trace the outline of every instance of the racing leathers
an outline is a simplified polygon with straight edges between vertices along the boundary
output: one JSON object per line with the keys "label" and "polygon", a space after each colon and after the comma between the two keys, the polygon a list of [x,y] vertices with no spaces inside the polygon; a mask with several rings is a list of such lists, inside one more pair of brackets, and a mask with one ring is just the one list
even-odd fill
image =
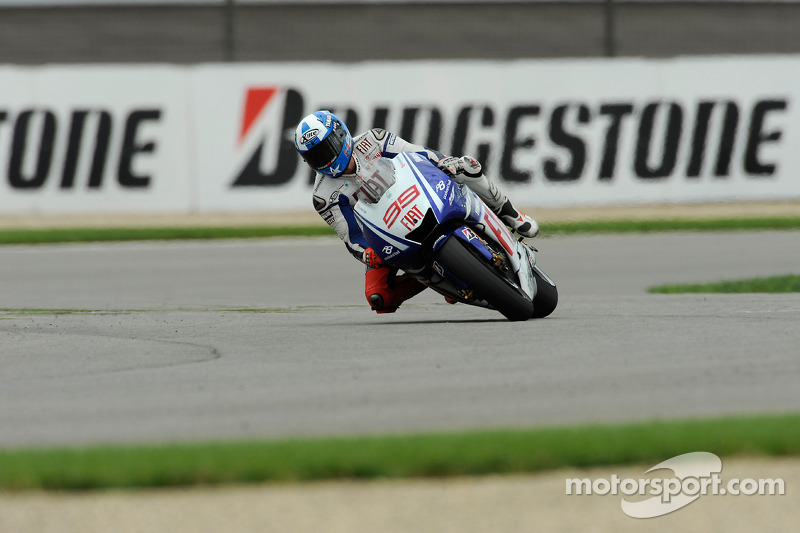
{"label": "racing leathers", "polygon": [[[353,212],[353,207],[357,201],[356,193],[358,188],[357,173],[331,178],[318,173],[313,190],[313,202],[315,210],[336,232],[352,255],[367,265],[367,274],[365,295],[372,308],[378,312],[394,312],[402,302],[423,290],[424,286],[406,274],[395,277],[395,270],[372,264],[367,258],[376,256],[365,253],[369,247]],[[378,127],[363,133],[353,139],[353,151],[358,150],[364,154],[377,152],[384,157],[391,158],[402,152],[416,152],[424,155],[457,182],[466,185],[473,191],[509,226],[524,236],[533,237],[538,231],[538,226],[533,219],[517,211],[505,195],[482,172],[480,164],[472,158],[447,158],[441,153],[407,141]]]}

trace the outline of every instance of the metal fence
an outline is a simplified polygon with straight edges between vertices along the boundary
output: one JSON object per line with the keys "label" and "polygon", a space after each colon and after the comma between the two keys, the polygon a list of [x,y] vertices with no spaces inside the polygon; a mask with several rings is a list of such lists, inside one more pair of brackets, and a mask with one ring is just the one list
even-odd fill
{"label": "metal fence", "polygon": [[800,53],[800,2],[632,0],[479,2],[403,2],[374,0],[363,3],[346,3],[297,1],[290,3],[231,0],[208,0],[186,4],[127,1],[119,4],[85,2],[78,5],[31,4],[0,0],[0,63],[18,64],[120,62],[153,62],[186,63],[229,61],[357,61],[379,59],[502,59],[622,56],[667,57],[678,55]]}

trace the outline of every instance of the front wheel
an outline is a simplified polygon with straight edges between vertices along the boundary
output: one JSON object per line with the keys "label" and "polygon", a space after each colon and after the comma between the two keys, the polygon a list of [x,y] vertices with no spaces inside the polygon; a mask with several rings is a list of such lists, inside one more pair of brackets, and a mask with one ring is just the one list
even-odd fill
{"label": "front wheel", "polygon": [[554,282],[536,266],[533,270],[534,275],[536,279],[537,288],[537,292],[533,302],[534,306],[533,318],[542,318],[551,314],[556,308],[558,301],[558,292]]}
{"label": "front wheel", "polygon": [[535,311],[532,302],[519,288],[515,287],[490,265],[481,258],[476,257],[470,249],[456,237],[450,236],[438,251],[437,260],[443,264],[459,279],[470,287],[479,296],[511,321],[521,321],[530,319]]}

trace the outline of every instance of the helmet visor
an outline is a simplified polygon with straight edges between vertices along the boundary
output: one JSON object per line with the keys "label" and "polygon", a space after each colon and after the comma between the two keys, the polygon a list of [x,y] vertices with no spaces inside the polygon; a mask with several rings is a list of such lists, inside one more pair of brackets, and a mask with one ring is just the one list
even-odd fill
{"label": "helmet visor", "polygon": [[330,134],[316,145],[303,154],[303,157],[310,166],[315,169],[322,169],[328,167],[339,155],[343,147],[345,136],[345,132],[338,121],[334,121],[332,130]]}

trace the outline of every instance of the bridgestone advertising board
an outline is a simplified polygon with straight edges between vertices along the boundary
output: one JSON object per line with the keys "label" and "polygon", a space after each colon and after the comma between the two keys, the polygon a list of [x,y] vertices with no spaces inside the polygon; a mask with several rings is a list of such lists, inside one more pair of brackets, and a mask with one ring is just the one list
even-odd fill
{"label": "bridgestone advertising board", "polygon": [[800,56],[642,60],[382,62],[351,64],[313,63],[177,66],[0,68],[0,213],[207,212],[310,209],[313,175],[293,150],[294,125],[307,113],[325,107],[344,117],[353,134],[377,126],[448,154],[471,154],[483,161],[487,173],[505,186],[519,204],[533,206],[601,205],[676,202],[709,202],[800,198],[800,113],[796,104],[800,91]]}
{"label": "bridgestone advertising board", "polygon": [[0,68],[0,214],[101,213],[126,212],[186,212],[192,207],[192,190],[195,180],[188,136],[192,120],[187,102],[190,91],[188,74],[169,67],[130,68],[78,67],[7,68]]}

